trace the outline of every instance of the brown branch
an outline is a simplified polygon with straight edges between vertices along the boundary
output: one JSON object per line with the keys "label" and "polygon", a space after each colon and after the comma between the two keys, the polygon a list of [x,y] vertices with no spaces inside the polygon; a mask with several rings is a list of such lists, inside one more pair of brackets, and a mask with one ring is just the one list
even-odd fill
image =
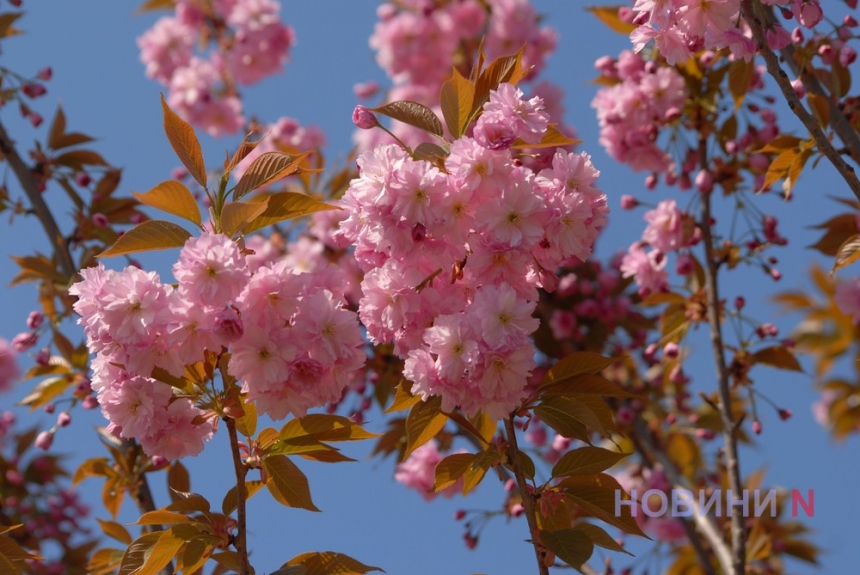
{"label": "brown branch", "polygon": [[518,486],[532,540],[540,575],[549,575],[549,571],[545,563],[537,537],[539,531],[535,513],[534,496],[528,489],[525,474],[520,463],[518,446],[516,436],[516,430],[514,424],[514,413],[504,420],[508,443],[508,455]]}
{"label": "brown branch", "polygon": [[[710,341],[718,377],[719,409],[723,430],[723,436],[729,487],[733,493],[740,493],[743,487],[741,482],[736,425],[732,411],[732,394],[729,375],[724,350],[720,312],[720,300],[717,280],[719,265],[716,259],[714,240],[711,228],[711,193],[703,193],[702,197],[701,220],[700,225],[705,252],[705,287],[710,335]],[[746,543],[745,518],[740,514],[736,513],[731,515],[731,533],[732,553],[731,570],[724,570],[728,575],[745,575]],[[700,143],[700,160],[703,168],[706,168],[705,143],[703,139]]]}
{"label": "brown branch", "polygon": [[246,511],[247,489],[245,482],[245,478],[247,474],[247,468],[241,458],[235,420],[231,418],[224,417],[228,431],[236,479],[237,493],[237,533],[233,542],[241,562],[241,575],[251,575],[251,569],[248,556],[247,543],[247,524]]}
{"label": "brown branch", "polygon": [[[839,150],[840,153],[846,153],[860,166],[860,134],[853,128],[843,112],[831,96],[827,94],[819,80],[805,65],[801,66],[795,56],[795,49],[793,43],[779,50],[780,54],[791,70],[801,81],[807,92],[823,98],[828,103],[830,125],[842,141],[845,147]],[[778,24],[771,7],[762,5],[762,11],[766,26],[771,27]]]}
{"label": "brown branch", "polygon": [[63,274],[71,280],[77,273],[77,268],[74,263],[67,242],[63,237],[50,210],[41,193],[32,172],[18,153],[12,140],[0,122],[0,150],[14,173],[31,204],[33,213],[37,216],[47,236],[53,247]]}
{"label": "brown branch", "polygon": [[[702,511],[694,497],[690,503],[693,515],[693,523],[687,517],[680,517],[681,522],[699,560],[700,566],[707,575],[718,575],[711,564],[711,558],[699,537],[699,533],[704,536],[717,558],[723,571],[727,573],[731,565],[731,554],[715,522]],[[664,451],[657,447],[650,431],[641,419],[637,419],[631,439],[647,467],[654,469],[655,461],[660,464],[667,478],[674,488],[691,490],[681,475],[677,472],[674,462],[666,455]]]}
{"label": "brown branch", "polygon": [[[846,162],[835,148],[824,132],[817,120],[807,111],[791,84],[785,71],[781,68],[778,57],[767,45],[766,34],[762,22],[755,14],[752,0],[742,0],[742,14],[749,25],[758,46],[759,51],[764,59],[769,73],[777,83],[790,108],[807,129],[815,141],[820,151],[826,156],[846,182],[856,197],[860,200],[860,182],[853,167]],[[840,110],[836,116],[842,115]]]}

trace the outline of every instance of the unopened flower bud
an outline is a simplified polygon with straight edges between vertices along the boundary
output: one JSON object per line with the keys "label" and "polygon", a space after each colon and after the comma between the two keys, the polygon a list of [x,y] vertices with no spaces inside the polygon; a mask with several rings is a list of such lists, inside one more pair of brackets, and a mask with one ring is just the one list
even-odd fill
{"label": "unopened flower bud", "polygon": [[466,517],[467,512],[463,509],[459,509],[455,512],[454,516],[455,520],[459,521]]}
{"label": "unopened flower bud", "polygon": [[31,330],[35,330],[39,328],[43,323],[44,319],[44,315],[37,311],[31,311],[27,319],[27,327]]}
{"label": "unopened flower bud", "polygon": [[151,458],[151,466],[155,469],[161,469],[169,464],[169,460],[162,456],[156,455]]}
{"label": "unopened flower bud", "polygon": [[518,503],[511,506],[509,512],[511,517],[518,517],[522,515],[525,511],[524,505]]}
{"label": "unopened flower bud", "polygon": [[68,426],[71,422],[71,415],[67,412],[61,412],[58,416],[57,421],[58,427],[64,427]]}
{"label": "unopened flower bud", "polygon": [[91,218],[93,225],[99,228],[105,228],[109,226],[109,221],[106,215],[102,213],[95,213]]}
{"label": "unopened flower bud", "polygon": [[778,414],[781,420],[785,421],[791,418],[793,414],[791,410],[787,409],[778,409]]}
{"label": "unopened flower bud", "polygon": [[702,193],[709,193],[713,190],[714,181],[713,174],[709,170],[703,169],[697,173],[695,180],[695,185],[698,191]]}
{"label": "unopened flower bud", "polygon": [[[52,77],[52,67],[46,67],[37,72],[37,77],[41,80],[45,81],[49,81]],[[17,5],[21,4],[19,2]]]}
{"label": "unopened flower bud", "polygon": [[94,409],[99,406],[98,401],[96,397],[91,395],[85,398],[81,404],[84,409]]}
{"label": "unopened flower bud", "polygon": [[54,435],[51,431],[41,431],[37,436],[35,440],[35,446],[41,449],[46,450],[50,449],[53,441]]}
{"label": "unopened flower bud", "polygon": [[633,209],[639,205],[638,200],[631,195],[623,195],[621,198],[621,207],[625,210],[629,210]]}
{"label": "unopened flower bud", "polygon": [[23,352],[31,348],[37,343],[38,337],[35,332],[22,332],[15,336],[12,341],[12,344],[16,351]]}
{"label": "unopened flower bud", "polygon": [[366,107],[361,105],[357,105],[354,110],[352,117],[353,124],[361,129],[371,129],[380,125],[375,115]]}
{"label": "unopened flower bud", "polygon": [[753,432],[757,435],[761,434],[762,430],[762,426],[760,422],[761,421],[756,420],[752,422],[752,426]]}

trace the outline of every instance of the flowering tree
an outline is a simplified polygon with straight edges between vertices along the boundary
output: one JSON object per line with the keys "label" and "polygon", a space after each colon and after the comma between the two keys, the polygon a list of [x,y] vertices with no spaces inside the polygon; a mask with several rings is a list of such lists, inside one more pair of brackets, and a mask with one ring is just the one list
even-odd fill
{"label": "flowering tree", "polygon": [[[772,212],[775,199],[789,200],[810,160],[830,162],[857,198],[840,200],[853,211],[828,220],[816,248],[842,269],[860,257],[860,186],[851,163],[860,162],[849,68],[854,62],[852,1],[825,16],[817,0],[639,0],[624,6],[589,8],[594,18],[631,39],[626,51],[598,59],[594,102],[601,144],[613,160],[645,175],[641,195],[600,189],[599,170],[563,118],[560,90],[539,77],[558,39],[526,0],[383,2],[369,43],[392,85],[359,84],[356,97],[382,101],[354,108],[355,147],[344,166],[325,165],[323,132],[290,118],[246,120],[240,89],[281,71],[295,41],[274,0],[154,0],[142,9],[169,11],[138,39],[146,74],[168,90],[160,102],[165,136],[183,167],[145,193],[119,197],[120,175],[57,110],[46,139],[26,155],[0,123],[0,148],[19,189],[0,198],[7,209],[38,218],[54,253],[19,256],[15,283],[36,282],[42,309],[29,315],[26,331],[0,344],[0,386],[38,379],[21,404],[60,414],[50,430],[17,432],[12,414],[2,416],[3,503],[0,560],[9,573],[229,573],[253,574],[246,502],[260,490],[285,506],[318,511],[298,458],[333,463],[351,460],[332,443],[374,440],[374,454],[396,457],[395,478],[423,496],[468,494],[482,482],[501,485],[499,509],[460,511],[466,546],[475,547],[489,518],[520,518],[540,574],[562,564],[593,574],[595,547],[611,550],[604,572],[634,572],[617,532],[658,540],[670,573],[782,573],[789,558],[816,564],[819,555],[804,526],[787,515],[784,493],[773,499],[766,514],[739,512],[733,495],[764,489],[764,475],[744,467],[739,446],[764,430],[758,405],[771,403],[782,421],[792,417],[755,384],[764,369],[803,371],[797,353],[810,353],[823,394],[816,416],[840,438],[858,429],[858,385],[845,378],[827,378],[839,358],[854,351],[860,283],[811,272],[822,297],[791,291],[775,296],[781,304],[807,315],[791,338],[780,338],[775,322],[750,306],[730,278],[741,265],[761,270],[768,282],[781,279],[776,253],[789,242]],[[46,450],[75,409],[99,408],[108,424],[99,432],[107,454],[80,463],[71,481],[103,480],[101,532],[121,545],[81,537],[86,509],[60,480],[65,473],[54,455],[28,456],[32,446]],[[187,461],[204,450],[220,426],[226,428],[235,485],[222,495],[192,493]],[[594,257],[594,245],[610,221],[610,197],[627,211],[647,207],[641,238],[605,263]],[[336,551],[287,556],[277,573],[363,573],[380,570]],[[34,127],[44,121],[31,101],[45,94],[49,68],[29,79],[3,69],[4,101],[15,100]],[[214,136],[248,134],[220,163],[203,155],[197,131]],[[643,511],[681,491],[707,494],[677,516]],[[176,250],[170,281],[131,258],[153,250]],[[140,533],[133,534],[116,520],[126,494],[138,506]],[[62,190],[73,206],[71,221],[61,220],[44,195]],[[165,470],[171,501],[160,508],[148,484]],[[781,128],[778,100],[797,116],[808,137]],[[712,362],[717,384],[693,381],[693,362]],[[18,12],[0,14],[2,37],[14,36]],[[696,331],[707,332],[710,360],[694,352]],[[365,413],[385,414],[380,434],[364,428]],[[15,356],[32,349],[32,365],[21,375]],[[111,257],[126,258],[123,270],[105,267]],[[184,221],[151,219],[152,208]]]}

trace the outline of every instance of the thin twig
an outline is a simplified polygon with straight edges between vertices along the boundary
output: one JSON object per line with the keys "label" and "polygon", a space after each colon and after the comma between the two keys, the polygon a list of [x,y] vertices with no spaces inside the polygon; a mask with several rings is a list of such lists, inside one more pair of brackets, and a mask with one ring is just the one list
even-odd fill
{"label": "thin twig", "polygon": [[63,237],[49,208],[43,198],[32,172],[18,153],[13,142],[0,122],[0,150],[14,173],[31,204],[33,212],[39,220],[47,236],[53,247],[63,274],[71,280],[77,273],[77,268],[74,263],[67,243]]}
{"label": "thin twig", "polygon": [[845,161],[827,137],[819,123],[807,110],[794,90],[785,71],[781,68],[778,57],[767,45],[766,36],[761,20],[755,15],[752,0],[742,0],[742,12],[744,17],[751,29],[759,50],[765,61],[768,72],[775,80],[787,102],[789,107],[801,121],[814,139],[820,151],[826,156],[846,182],[856,197],[860,200],[860,182],[853,167]]}
{"label": "thin twig", "polygon": [[[839,150],[840,153],[848,153],[856,163],[860,166],[860,134],[853,128],[843,112],[839,107],[834,99],[827,94],[817,76],[810,71],[806,66],[801,66],[796,58],[794,45],[790,43],[779,51],[781,56],[795,75],[799,78],[807,92],[823,98],[828,104],[830,125],[842,141],[845,147]],[[767,27],[779,25],[774,15],[772,7],[762,5],[761,7]]]}
{"label": "thin twig", "polygon": [[[705,263],[704,268],[706,301],[711,346],[718,378],[719,410],[723,428],[722,432],[725,445],[726,463],[729,487],[733,493],[740,493],[743,487],[741,483],[736,424],[732,410],[732,396],[729,373],[726,362],[720,317],[720,301],[717,276],[718,276],[719,264],[716,258],[715,242],[712,231],[711,192],[701,194],[701,218],[700,225],[705,253]],[[732,553],[731,570],[725,569],[727,575],[745,575],[746,543],[745,519],[739,512],[731,515],[731,533]],[[699,155],[702,168],[707,169],[707,151],[705,138],[700,138]]]}
{"label": "thin twig", "polygon": [[537,536],[539,531],[536,520],[534,500],[534,496],[528,489],[525,474],[520,463],[519,452],[516,436],[516,430],[514,424],[514,414],[504,420],[508,443],[508,455],[517,482],[530,532],[537,561],[540,575],[549,575],[549,571],[544,562]]}
{"label": "thin twig", "polygon": [[[704,536],[716,556],[723,570],[727,571],[731,563],[731,553],[713,519],[702,512],[697,501],[694,497],[690,503],[693,515],[693,523],[686,517],[680,518],[688,538],[696,553],[701,567],[707,575],[718,575],[712,565],[710,556],[699,538],[699,533]],[[660,449],[656,446],[650,431],[641,419],[637,419],[634,425],[634,433],[631,438],[647,467],[654,469],[655,461],[660,464],[667,478],[674,488],[686,489],[691,491],[690,487],[676,469],[673,461]]]}
{"label": "thin twig", "polygon": [[237,532],[233,543],[239,556],[241,564],[241,575],[251,575],[251,570],[248,555],[246,534],[247,530],[246,508],[247,490],[245,479],[248,470],[241,458],[235,420],[231,418],[225,418],[226,425],[228,430],[236,480],[237,492]]}

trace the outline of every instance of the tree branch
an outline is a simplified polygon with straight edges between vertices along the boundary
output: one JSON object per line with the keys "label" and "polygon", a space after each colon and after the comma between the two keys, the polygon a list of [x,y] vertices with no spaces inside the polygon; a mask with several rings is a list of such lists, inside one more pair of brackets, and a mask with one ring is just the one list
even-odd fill
{"label": "tree branch", "polygon": [[549,575],[549,570],[545,564],[537,537],[539,530],[537,525],[535,513],[534,496],[528,489],[525,474],[520,463],[514,420],[514,414],[504,420],[508,443],[508,454],[516,479],[518,488],[521,495],[524,509],[533,544],[540,575]]}
{"label": "tree branch", "polygon": [[247,543],[247,526],[246,509],[247,491],[245,480],[247,473],[247,468],[241,458],[235,420],[228,417],[224,418],[228,431],[236,479],[237,493],[237,533],[233,543],[239,556],[242,570],[240,575],[251,575],[251,569],[248,556]]}
{"label": "tree branch", "polygon": [[[785,71],[781,68],[778,57],[767,45],[766,34],[761,21],[755,14],[752,0],[742,0],[742,14],[749,25],[756,41],[760,52],[765,61],[768,72],[776,81],[790,108],[801,121],[813,137],[820,151],[826,156],[846,182],[856,197],[860,200],[860,182],[853,167],[846,162],[832,144],[815,118],[808,112],[794,90]],[[843,141],[849,149],[853,148],[844,138]],[[838,111],[836,116],[841,116],[842,112]],[[848,126],[850,132],[855,131]]]}
{"label": "tree branch", "polygon": [[[735,493],[740,493],[743,487],[741,482],[735,420],[732,411],[732,394],[728,369],[725,357],[720,316],[720,301],[717,278],[719,267],[716,257],[714,239],[711,228],[711,192],[701,194],[702,202],[700,227],[702,232],[706,263],[704,267],[710,340],[718,377],[719,409],[722,423],[729,488]],[[732,552],[731,569],[725,569],[725,573],[733,575],[745,575],[746,545],[745,519],[742,514],[734,513],[731,517],[731,532]],[[706,165],[704,140],[700,146],[700,159],[703,169]]]}
{"label": "tree branch", "polygon": [[42,196],[32,172],[18,153],[13,142],[6,131],[4,126],[0,122],[0,150],[14,173],[30,202],[33,212],[39,220],[47,236],[53,247],[63,273],[71,280],[77,273],[77,268],[73,261],[68,245],[61,233],[51,212]]}
{"label": "tree branch", "polygon": [[[700,565],[707,575],[718,575],[711,563],[711,557],[703,546],[696,529],[704,536],[716,556],[722,571],[728,573],[732,563],[731,554],[716,524],[712,518],[702,512],[697,499],[690,500],[695,526],[685,517],[680,518],[690,541],[699,559]],[[674,463],[661,449],[656,446],[650,431],[641,419],[637,419],[634,425],[634,433],[632,441],[648,467],[654,468],[655,461],[662,466],[663,472],[674,488],[691,490],[684,478],[677,471]]]}

